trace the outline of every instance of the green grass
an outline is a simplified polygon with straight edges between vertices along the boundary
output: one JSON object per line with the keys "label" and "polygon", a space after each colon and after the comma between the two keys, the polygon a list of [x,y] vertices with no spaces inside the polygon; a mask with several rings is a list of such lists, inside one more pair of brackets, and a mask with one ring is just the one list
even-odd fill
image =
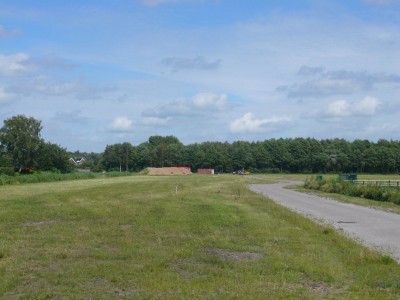
{"label": "green grass", "polygon": [[0,173],[0,186],[7,185],[15,185],[36,183],[49,182],[61,181],[78,180],[99,178],[110,177],[115,177],[130,176],[134,173],[120,172],[108,172],[104,174],[103,173],[83,172],[76,172],[63,174],[59,173],[49,172],[38,172],[33,174],[25,175],[21,175],[17,173],[13,176],[5,175]]}
{"label": "green grass", "polygon": [[274,299],[397,299],[400,295],[400,267],[393,259],[368,249],[338,234],[331,228],[316,224],[248,190],[247,183],[274,180],[269,178],[257,179],[246,176],[223,175],[215,176],[192,175],[188,176],[139,176],[71,181],[0,187],[0,299]]}

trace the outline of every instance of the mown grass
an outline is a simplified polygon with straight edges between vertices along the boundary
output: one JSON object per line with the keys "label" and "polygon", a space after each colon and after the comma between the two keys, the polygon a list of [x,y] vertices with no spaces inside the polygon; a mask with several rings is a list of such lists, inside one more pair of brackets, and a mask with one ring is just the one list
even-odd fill
{"label": "mown grass", "polygon": [[370,299],[397,299],[400,294],[400,266],[390,258],[368,249],[336,233],[333,229],[316,224],[248,190],[247,183],[257,180],[244,176],[192,176],[158,177],[140,176],[0,187],[0,296],[4,299],[187,299]]}

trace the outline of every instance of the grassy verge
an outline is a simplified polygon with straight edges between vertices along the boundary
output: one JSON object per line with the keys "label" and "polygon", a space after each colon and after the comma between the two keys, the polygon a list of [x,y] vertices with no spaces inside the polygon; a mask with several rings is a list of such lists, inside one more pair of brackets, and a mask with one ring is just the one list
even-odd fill
{"label": "grassy verge", "polygon": [[353,197],[360,199],[367,199],[372,200],[375,202],[387,202],[392,203],[398,205],[400,204],[400,191],[398,187],[379,186],[373,185],[358,185],[350,181],[344,181],[339,178],[327,179],[319,179],[316,177],[311,177],[306,180],[304,184],[304,188],[312,190],[316,190],[321,191],[326,193],[337,194]]}
{"label": "grassy verge", "polygon": [[295,186],[287,187],[301,192],[302,192],[316,195],[322,197],[334,199],[341,202],[354,204],[382,210],[395,213],[400,214],[400,206],[396,204],[388,202],[377,201],[363,198],[350,196],[339,194],[322,192],[317,190],[313,190],[307,189],[300,185]]}
{"label": "grassy verge", "polygon": [[400,266],[390,258],[368,249],[336,233],[332,229],[318,225],[248,190],[246,186],[250,179],[245,176],[192,176],[156,177],[140,176],[0,187],[0,297],[6,299],[91,299],[129,298],[180,299],[322,299],[397,299],[400,294]]}
{"label": "grassy verge", "polygon": [[91,179],[105,177],[116,177],[127,176],[132,175],[132,173],[118,172],[109,172],[104,174],[100,173],[91,173],[93,172],[81,173],[77,172],[64,174],[58,173],[45,172],[41,173],[42,172],[28,175],[21,175],[11,176],[0,174],[0,186],[5,185],[14,185],[36,183],[61,181],[76,180]]}

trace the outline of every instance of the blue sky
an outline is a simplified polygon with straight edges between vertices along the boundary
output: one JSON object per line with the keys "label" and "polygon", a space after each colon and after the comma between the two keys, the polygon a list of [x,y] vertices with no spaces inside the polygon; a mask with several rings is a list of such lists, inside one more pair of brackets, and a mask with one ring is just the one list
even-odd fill
{"label": "blue sky", "polygon": [[32,116],[42,121],[44,139],[72,150],[102,152],[106,145],[127,141],[135,145],[142,143],[152,135],[175,135],[185,144],[208,141],[258,140],[299,137],[361,139],[399,139],[400,123],[400,1],[394,0],[299,0],[293,1],[229,0],[118,0],[60,1],[0,0],[0,122],[17,114]]}

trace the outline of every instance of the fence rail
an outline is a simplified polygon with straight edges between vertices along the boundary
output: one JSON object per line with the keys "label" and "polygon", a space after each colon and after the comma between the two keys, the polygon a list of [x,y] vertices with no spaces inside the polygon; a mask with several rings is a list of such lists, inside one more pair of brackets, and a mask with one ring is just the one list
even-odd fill
{"label": "fence rail", "polygon": [[346,180],[356,183],[357,185],[376,186],[385,186],[400,187],[400,180]]}

